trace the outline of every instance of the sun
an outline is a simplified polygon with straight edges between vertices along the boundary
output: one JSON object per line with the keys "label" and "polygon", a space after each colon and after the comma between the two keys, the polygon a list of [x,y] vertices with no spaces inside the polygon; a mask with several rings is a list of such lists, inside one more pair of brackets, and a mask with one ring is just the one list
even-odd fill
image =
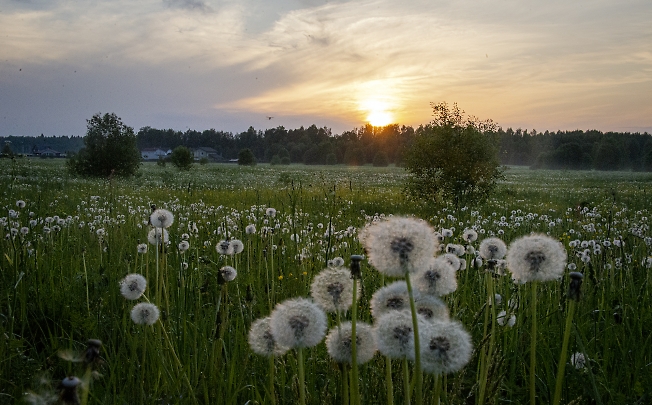
{"label": "sun", "polygon": [[367,113],[366,118],[370,125],[379,127],[388,125],[394,122],[394,116],[390,108],[389,103],[376,99],[368,99],[361,103],[361,109]]}

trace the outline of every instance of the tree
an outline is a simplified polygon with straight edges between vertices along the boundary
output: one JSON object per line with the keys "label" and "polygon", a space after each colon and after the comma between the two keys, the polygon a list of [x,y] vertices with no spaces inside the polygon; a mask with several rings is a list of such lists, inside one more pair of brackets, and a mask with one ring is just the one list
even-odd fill
{"label": "tree", "polygon": [[451,198],[456,206],[485,199],[495,187],[496,181],[503,175],[499,164],[497,143],[495,138],[497,126],[491,120],[481,121],[474,117],[464,117],[464,112],[459,110],[455,103],[451,109],[446,103],[432,104],[434,119],[429,125],[418,127],[411,146],[406,150],[405,167],[409,174],[407,189],[408,193],[416,197],[435,201],[439,198]]}
{"label": "tree", "polygon": [[238,165],[246,165],[253,166],[256,164],[256,160],[254,155],[252,151],[248,148],[247,148],[240,150],[240,151],[238,155]]}
{"label": "tree", "polygon": [[106,177],[113,175],[127,177],[136,173],[141,163],[141,158],[133,128],[125,125],[115,113],[101,115],[97,113],[91,119],[87,120],[87,132],[84,138],[84,147],[67,161],[68,168],[74,174],[87,176]]}
{"label": "tree", "polygon": [[172,152],[169,159],[172,164],[180,170],[189,170],[192,166],[194,161],[194,157],[192,152],[187,148],[183,146],[177,146]]}
{"label": "tree", "polygon": [[14,155],[10,145],[11,142],[7,141],[5,141],[2,151],[0,154],[0,157],[13,157],[13,155]]}

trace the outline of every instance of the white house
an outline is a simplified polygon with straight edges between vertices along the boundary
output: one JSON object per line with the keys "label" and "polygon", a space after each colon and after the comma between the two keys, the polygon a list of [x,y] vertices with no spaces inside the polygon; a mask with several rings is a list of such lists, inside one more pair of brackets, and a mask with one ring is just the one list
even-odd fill
{"label": "white house", "polygon": [[219,161],[223,160],[222,156],[218,151],[213,148],[209,147],[200,147],[192,149],[194,160],[200,160],[204,158],[215,161]]}
{"label": "white house", "polygon": [[160,156],[164,158],[172,153],[172,151],[168,149],[167,151],[164,150],[160,148],[146,148],[142,150],[141,151],[141,156],[143,160],[158,160]]}

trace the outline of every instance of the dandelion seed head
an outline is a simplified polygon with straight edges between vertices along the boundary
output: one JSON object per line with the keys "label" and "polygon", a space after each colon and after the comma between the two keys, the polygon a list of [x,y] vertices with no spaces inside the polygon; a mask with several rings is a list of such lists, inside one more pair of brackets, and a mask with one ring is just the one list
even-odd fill
{"label": "dandelion seed head", "polygon": [[285,347],[295,348],[312,347],[318,344],[324,337],[327,327],[326,316],[323,310],[317,305],[308,299],[302,298],[295,298],[279,303],[273,311],[271,315],[270,325],[272,333],[278,343]]}
{"label": "dandelion seed head", "polygon": [[481,257],[486,260],[498,260],[503,258],[507,252],[507,248],[504,242],[500,239],[495,237],[491,237],[483,240],[479,247],[479,252]]}
{"label": "dandelion seed head", "polygon": [[174,220],[174,215],[170,211],[163,209],[156,209],[151,213],[150,218],[150,224],[156,228],[167,228],[173,224]]}
{"label": "dandelion seed head", "polygon": [[237,254],[241,253],[244,249],[244,245],[242,241],[237,239],[233,239],[232,241],[231,239],[231,245],[233,249],[233,254]]}
{"label": "dandelion seed head", "polygon": [[[311,295],[315,303],[321,307],[324,311],[329,312],[346,311],[351,307],[353,300],[353,281],[349,270],[341,267],[330,267],[321,271],[314,279],[311,285]],[[358,293],[360,290],[360,285],[358,284]]]}
{"label": "dandelion seed head", "polygon": [[251,326],[248,337],[248,341],[251,348],[257,354],[268,357],[281,355],[289,350],[287,347],[279,346],[272,333],[270,325],[270,317],[266,317],[254,321]]}
{"label": "dandelion seed head", "polygon": [[135,305],[131,311],[131,318],[133,322],[139,325],[152,325],[158,320],[160,313],[158,308],[156,305],[149,303],[140,303]]}
{"label": "dandelion seed head", "polygon": [[437,296],[443,296],[449,294],[457,289],[456,270],[444,256],[431,259],[427,266],[419,270],[414,277],[414,284],[416,289],[422,294],[429,294]]}
{"label": "dandelion seed head", "polygon": [[228,282],[232,281],[236,278],[237,274],[237,273],[236,269],[230,266],[223,266],[219,271],[221,279],[226,282]]}
{"label": "dandelion seed head", "polygon": [[[326,338],[326,346],[329,354],[337,363],[346,363],[351,364],[353,359],[352,352],[352,326],[351,322],[343,322],[340,326],[330,330]],[[372,326],[362,322],[356,322],[356,360],[358,364],[363,364],[371,360],[376,352],[376,346]]]}
{"label": "dandelion seed head", "polygon": [[570,362],[572,366],[579,370],[582,369],[586,368],[586,359],[583,353],[577,352],[576,352],[572,354],[570,358]]}
{"label": "dandelion seed head", "polygon": [[126,276],[120,283],[120,291],[124,298],[128,300],[134,300],[138,299],[142,296],[146,289],[147,285],[147,281],[142,275],[133,273]]}
{"label": "dandelion seed head", "polygon": [[512,278],[517,282],[522,283],[530,281],[545,281],[561,278],[565,269],[567,256],[562,244],[556,240],[546,235],[540,234],[536,234],[516,239],[510,246],[507,256],[507,265],[512,274]]}
{"label": "dandelion seed head", "polygon": [[143,254],[147,253],[148,249],[148,245],[144,243],[142,243],[137,245],[137,252],[141,254]]}
{"label": "dandelion seed head", "polygon": [[[375,323],[374,330],[377,348],[384,355],[390,358],[397,359],[405,359],[414,360],[414,336],[412,318],[409,311],[393,311],[384,314],[377,319]],[[418,318],[420,331],[426,323],[420,318]]]}
{"label": "dandelion seed head", "polygon": [[430,322],[438,320],[449,320],[449,310],[446,304],[440,299],[433,296],[422,294],[418,294],[415,298],[415,309],[418,315],[423,318],[424,321]]}
{"label": "dandelion seed head", "polygon": [[371,313],[374,319],[377,319],[385,313],[393,311],[401,311],[409,308],[409,297],[407,289],[407,285],[405,281],[396,281],[377,290],[372,296],[370,303]]}
{"label": "dandelion seed head", "polygon": [[149,243],[153,245],[167,244],[169,241],[169,234],[166,229],[158,228],[154,228],[149,231],[147,238]]}
{"label": "dandelion seed head", "polygon": [[425,264],[433,257],[438,245],[432,227],[426,222],[418,219],[401,217],[391,217],[386,220],[373,223],[365,227],[363,242],[367,252],[369,261],[377,270],[391,277],[401,277],[408,273],[413,273]]}
{"label": "dandelion seed head", "polygon": [[420,329],[420,335],[423,339],[421,350],[422,367],[425,372],[433,374],[449,374],[460,370],[469,362],[472,352],[471,336],[459,322],[453,321],[439,321],[427,325],[424,329]]}
{"label": "dandelion seed head", "polygon": [[187,240],[183,240],[178,244],[178,248],[180,252],[184,252],[188,250],[190,246],[189,242]]}
{"label": "dandelion seed head", "polygon": [[216,250],[219,254],[226,255],[232,255],[234,254],[234,250],[233,246],[230,241],[226,240],[221,240],[216,246]]}
{"label": "dandelion seed head", "polygon": [[478,236],[477,232],[473,229],[469,228],[470,229],[467,229],[463,232],[462,239],[468,243],[471,243],[477,240]]}
{"label": "dandelion seed head", "polygon": [[252,235],[256,233],[256,226],[253,224],[248,224],[245,229],[245,233],[249,235]]}

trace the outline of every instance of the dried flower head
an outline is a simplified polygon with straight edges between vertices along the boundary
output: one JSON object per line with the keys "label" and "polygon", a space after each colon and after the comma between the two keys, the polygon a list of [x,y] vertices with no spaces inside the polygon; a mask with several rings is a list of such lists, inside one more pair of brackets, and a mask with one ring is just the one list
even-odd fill
{"label": "dried flower head", "polygon": [[387,312],[400,311],[405,310],[410,308],[408,291],[406,281],[396,281],[377,290],[372,296],[370,303],[371,313],[374,319],[377,319]]}
{"label": "dried flower head", "polygon": [[153,245],[167,244],[169,241],[169,235],[167,230],[160,228],[152,228],[148,234],[148,242]]}
{"label": "dried flower head", "polygon": [[308,299],[302,298],[295,298],[277,304],[271,315],[270,325],[273,335],[278,343],[283,346],[293,348],[313,347],[319,343],[324,337],[327,327],[326,316],[323,310],[317,305]]}
{"label": "dried flower head", "polygon": [[369,262],[379,271],[391,277],[402,277],[409,273],[413,273],[425,265],[436,252],[438,243],[435,237],[433,228],[425,221],[413,218],[401,217],[393,217],[386,220],[370,224],[364,230],[364,245],[368,254]]}
{"label": "dried flower head", "polygon": [[164,209],[155,209],[150,216],[150,222],[153,227],[158,228],[167,228],[173,224],[174,218],[173,214],[169,211]]}
{"label": "dried flower head", "polygon": [[142,275],[133,273],[126,276],[120,283],[120,289],[122,296],[128,300],[134,300],[138,299],[142,296],[146,289],[147,285],[147,281]]}
{"label": "dried flower head", "polygon": [[449,320],[449,310],[445,302],[434,296],[422,294],[417,294],[415,298],[415,309],[418,315],[425,321],[430,322],[440,320]]}
{"label": "dried flower head", "polygon": [[[384,355],[390,358],[397,359],[402,359],[406,358],[410,360],[414,359],[415,352],[414,347],[414,333],[412,319],[411,315],[409,311],[391,311],[380,316],[375,322],[374,331],[378,350]],[[418,318],[419,326],[419,330],[423,330],[425,323],[421,318]]]}
{"label": "dried flower head", "polygon": [[[351,346],[352,346],[352,322],[344,322],[337,328],[332,328],[329,332],[326,338],[326,346],[329,354],[337,363],[346,363],[351,364],[353,359]],[[358,364],[364,364],[372,359],[376,351],[376,346],[372,326],[361,322],[356,322],[356,360]]]}
{"label": "dried flower head", "polygon": [[[413,279],[415,287],[421,294],[429,294],[437,296],[443,296],[449,294],[457,289],[456,270],[444,256],[431,259],[427,266],[418,271]],[[459,260],[458,265],[459,268]]]}
{"label": "dried flower head", "polygon": [[288,349],[287,347],[279,346],[274,337],[271,331],[270,322],[271,317],[266,317],[254,321],[251,326],[248,337],[248,341],[251,348],[257,354],[268,357],[273,356],[278,356],[284,354]]}
{"label": "dried flower head", "polygon": [[133,322],[139,325],[152,325],[158,320],[160,313],[158,308],[156,305],[149,303],[138,303],[131,311],[131,318]]}
{"label": "dried flower head", "polygon": [[468,363],[471,357],[472,351],[471,337],[461,324],[455,321],[443,321],[429,324],[423,329],[420,328],[420,337],[422,337],[421,352],[422,367],[425,372],[433,374],[446,374],[458,371]]}
{"label": "dried flower head", "polygon": [[311,285],[311,295],[316,303],[324,310],[328,312],[346,311],[351,307],[353,299],[353,282],[350,271],[348,269],[340,267],[335,268],[330,267],[321,271],[314,279]]}
{"label": "dried flower head", "polygon": [[486,260],[498,260],[503,258],[507,252],[507,248],[504,242],[500,239],[495,237],[491,237],[483,240],[479,247],[479,252],[481,257]]}
{"label": "dried flower head", "polygon": [[567,256],[563,245],[558,241],[546,235],[540,234],[533,235],[522,237],[511,243],[507,256],[507,265],[512,274],[512,277],[516,282],[523,283],[530,281],[545,281],[561,278],[565,269]]}

